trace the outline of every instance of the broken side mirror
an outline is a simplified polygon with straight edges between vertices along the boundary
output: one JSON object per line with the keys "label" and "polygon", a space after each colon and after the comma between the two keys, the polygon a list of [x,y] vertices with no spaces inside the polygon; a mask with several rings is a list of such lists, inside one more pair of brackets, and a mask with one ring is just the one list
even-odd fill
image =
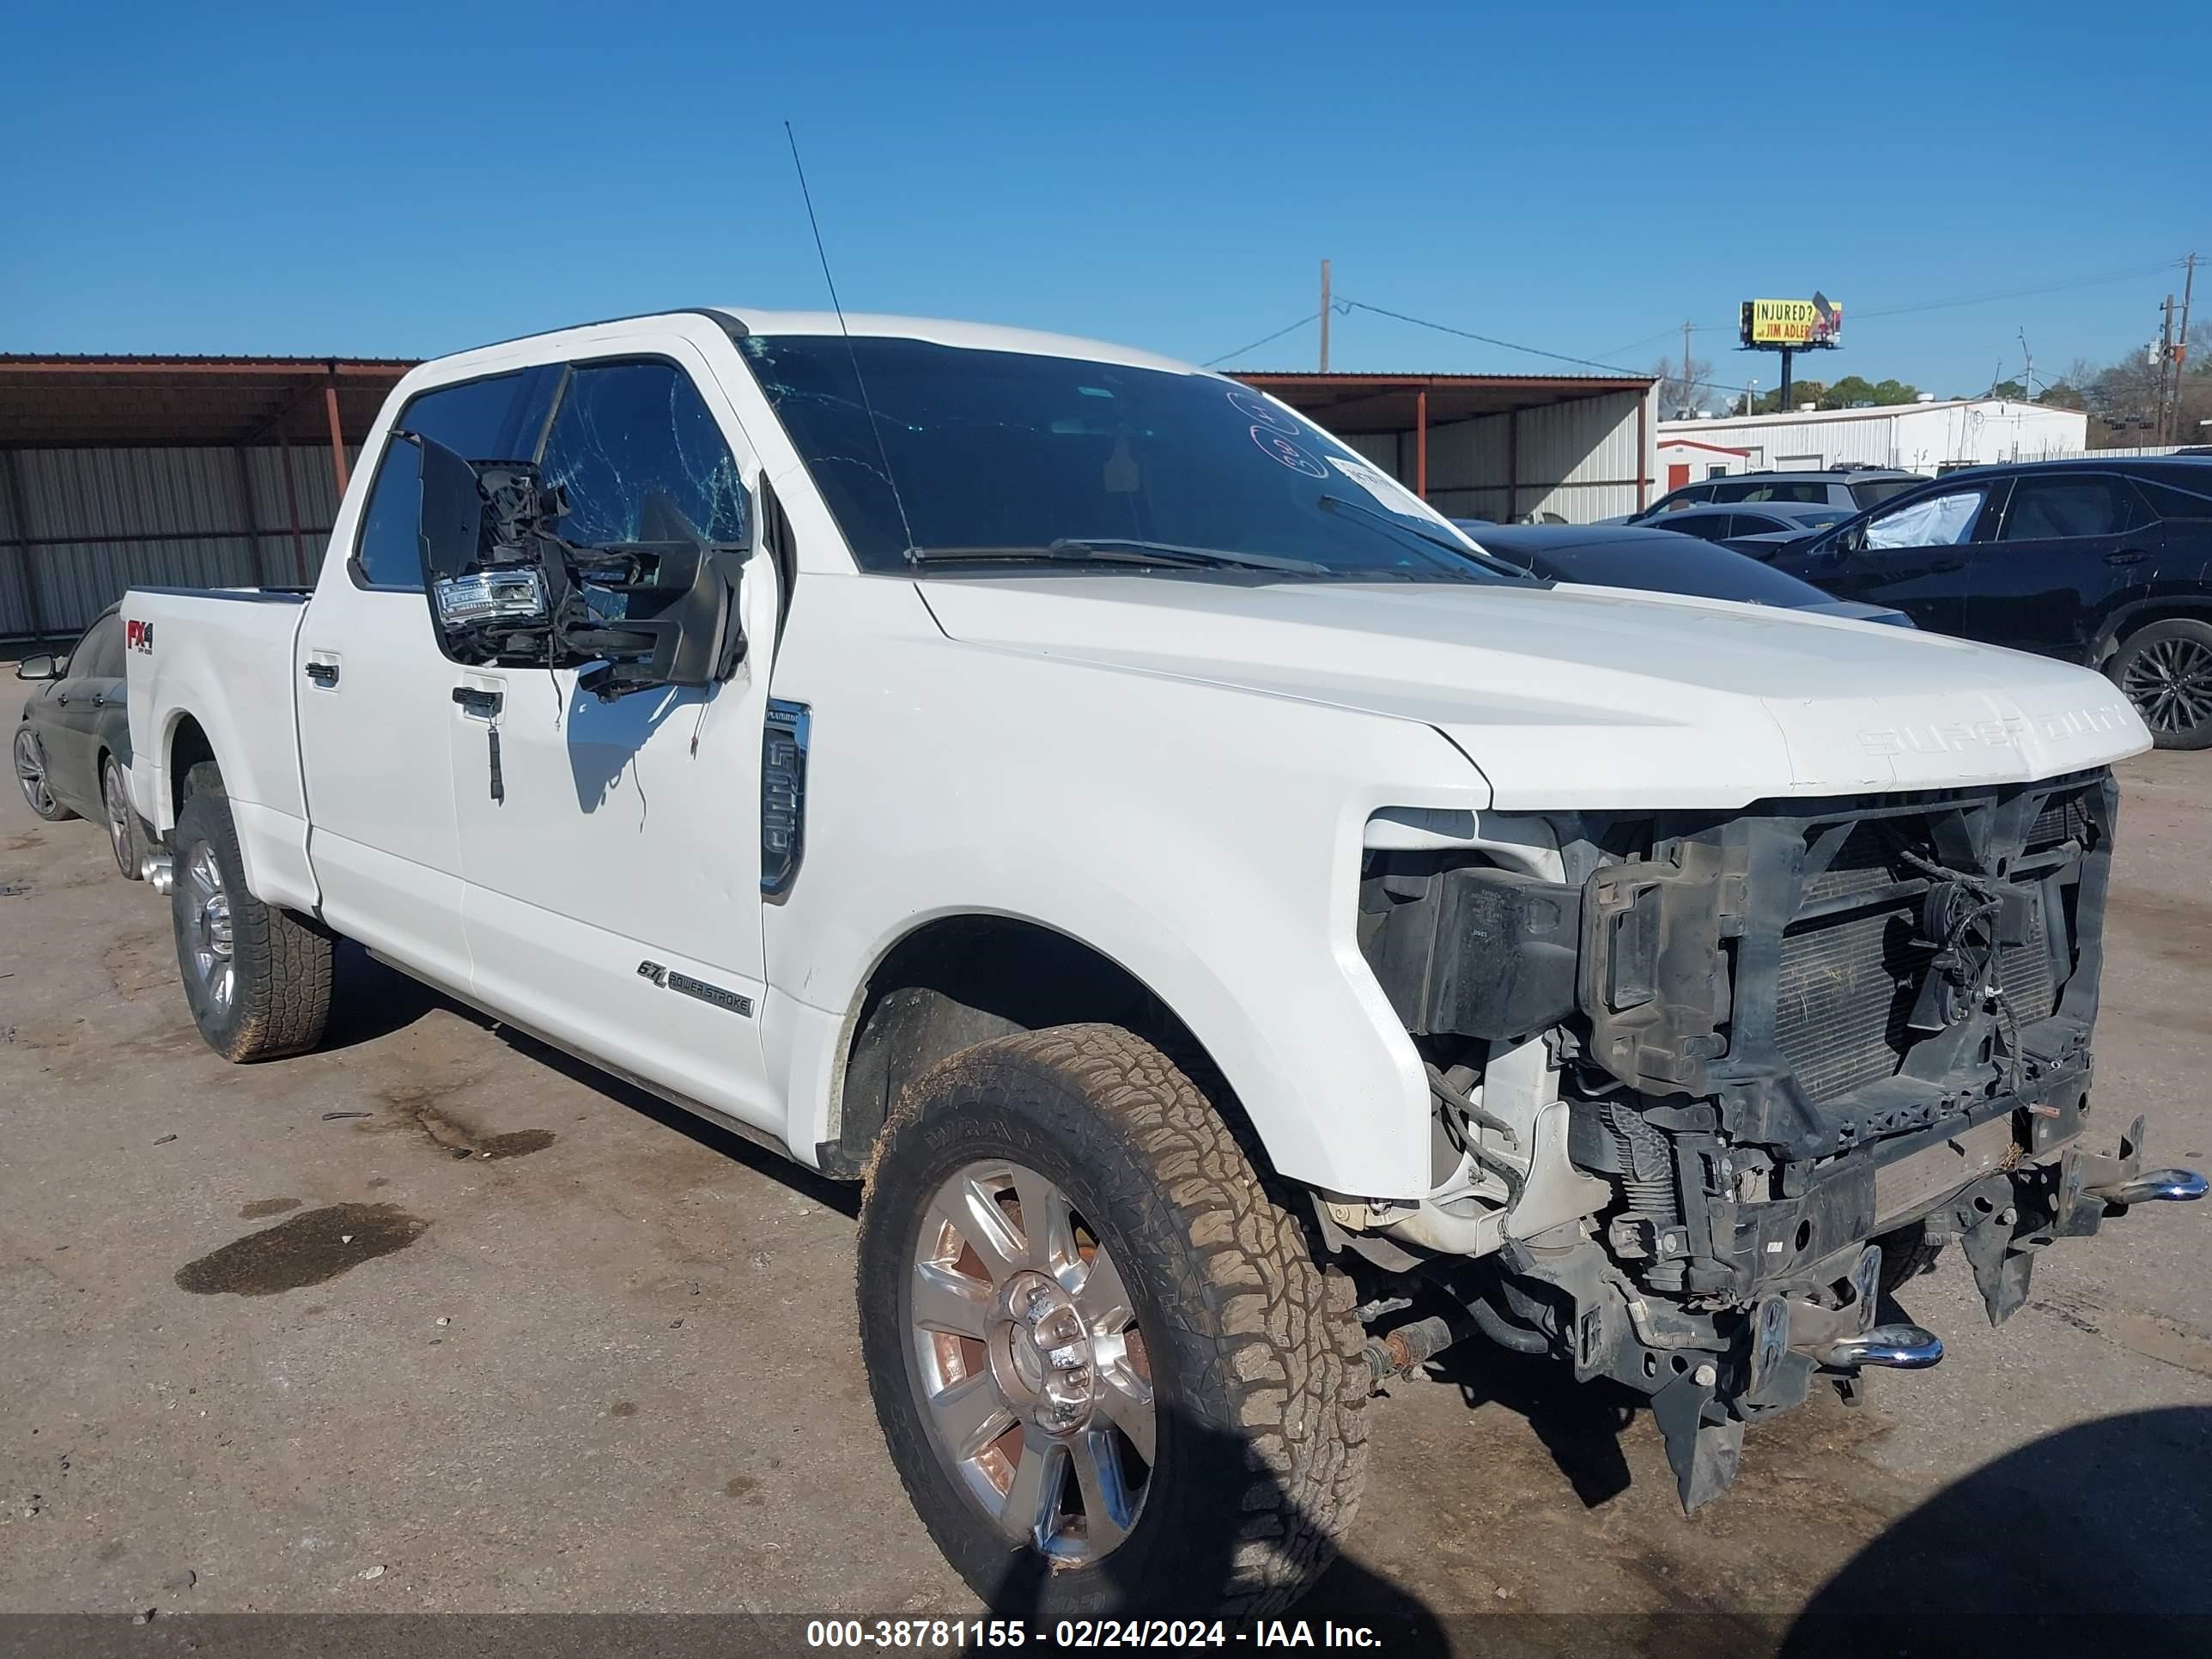
{"label": "broken side mirror", "polygon": [[394,441],[411,444],[419,453],[420,503],[417,532],[424,571],[438,623],[447,635],[496,623],[528,629],[549,624],[551,607],[542,572],[532,564],[486,564],[487,502],[477,467],[453,450],[421,434],[398,433]]}

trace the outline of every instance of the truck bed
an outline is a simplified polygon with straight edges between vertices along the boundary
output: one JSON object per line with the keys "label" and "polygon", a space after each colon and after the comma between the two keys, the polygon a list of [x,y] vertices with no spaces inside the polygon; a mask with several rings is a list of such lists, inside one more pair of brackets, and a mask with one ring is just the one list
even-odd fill
{"label": "truck bed", "polygon": [[311,909],[318,900],[307,856],[307,817],[295,717],[297,639],[310,600],[298,591],[133,588],[124,598],[128,712],[134,752],[130,783],[133,803],[142,817],[165,836],[173,828],[186,775],[192,763],[219,752],[250,888],[264,901]]}

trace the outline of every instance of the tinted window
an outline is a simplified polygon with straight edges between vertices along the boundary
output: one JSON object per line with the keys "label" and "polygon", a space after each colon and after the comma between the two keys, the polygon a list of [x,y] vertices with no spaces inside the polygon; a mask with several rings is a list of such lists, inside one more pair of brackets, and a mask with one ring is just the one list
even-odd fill
{"label": "tinted window", "polygon": [[2197,492],[2142,478],[2135,479],[2135,484],[2158,518],[2166,519],[2200,520],[2212,518],[2212,477],[2207,477],[2203,491]]}
{"label": "tinted window", "polygon": [[1666,528],[1671,532],[1685,534],[1711,541],[1716,541],[1735,532],[1731,527],[1736,516],[1707,510],[1670,516],[1666,521]]}
{"label": "tinted window", "polygon": [[2015,483],[2000,540],[2011,541],[2061,539],[2116,534],[2127,526],[2131,503],[2113,480],[2106,477],[2046,476],[2026,477]]}
{"label": "tinted window", "polygon": [[1708,485],[1695,485],[1665,497],[1650,510],[1656,514],[1673,514],[1704,505],[1714,497],[1714,489]]}
{"label": "tinted window", "polygon": [[746,499],[733,456],[690,375],[672,362],[642,362],[577,367],[569,381],[547,439],[540,469],[546,482],[566,487],[570,507],[560,527],[562,537],[580,545],[694,539],[733,544],[745,538]]}
{"label": "tinted window", "polygon": [[118,616],[107,616],[95,622],[82,638],[66,662],[69,678],[118,678],[125,673],[122,623]]}
{"label": "tinted window", "polygon": [[[1371,463],[1286,408],[1243,386],[1202,374],[893,338],[750,336],[740,343],[761,385],[865,570],[905,572],[907,550],[1000,550],[1036,562],[1013,568],[1067,572],[1097,568],[1041,556],[1054,542],[1142,542],[1312,562],[1324,577],[1395,574],[1432,580],[1492,580],[1458,532]],[[933,576],[964,568],[948,562],[931,568]],[[1004,562],[965,566],[966,570],[1005,571]]]}
{"label": "tinted window", "polygon": [[1788,482],[1768,479],[1741,481],[1721,486],[1715,498],[1721,501],[1753,502],[1771,501],[1826,504],[1831,500],[1831,486],[1824,482]]}
{"label": "tinted window", "polygon": [[[453,449],[471,460],[532,459],[562,369],[556,364],[419,393],[407,403],[395,422],[394,431],[418,433]],[[386,446],[356,544],[354,570],[358,580],[380,587],[419,589],[422,582],[417,525],[420,510],[420,449],[396,440]]]}
{"label": "tinted window", "polygon": [[1908,489],[1913,489],[1925,480],[1917,477],[1854,482],[1848,486],[1849,492],[1859,508],[1863,509],[1875,505]]}

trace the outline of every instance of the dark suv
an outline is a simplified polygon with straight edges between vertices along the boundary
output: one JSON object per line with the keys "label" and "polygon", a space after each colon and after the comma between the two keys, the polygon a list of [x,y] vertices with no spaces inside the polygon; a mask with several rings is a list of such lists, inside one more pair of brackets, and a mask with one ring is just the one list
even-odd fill
{"label": "dark suv", "polygon": [[1621,522],[1643,524],[1687,508],[1718,504],[1772,502],[1837,507],[1850,513],[1866,509],[1927,481],[1924,474],[1873,466],[1841,466],[1827,470],[1771,470],[1722,475],[1678,488]]}
{"label": "dark suv", "polygon": [[1926,629],[2063,658],[2104,670],[2132,700],[2162,748],[2212,747],[2212,459],[2160,458],[2075,460],[1985,467],[1951,474],[1779,552],[1772,563],[1840,597],[1897,607]]}

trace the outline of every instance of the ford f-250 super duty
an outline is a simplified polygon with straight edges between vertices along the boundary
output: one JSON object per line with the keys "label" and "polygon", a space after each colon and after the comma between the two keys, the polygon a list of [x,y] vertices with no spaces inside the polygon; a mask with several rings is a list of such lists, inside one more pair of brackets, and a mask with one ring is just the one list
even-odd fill
{"label": "ford f-250 super duty", "polygon": [[2145,1200],[2202,1192],[2189,1171],[2145,1170],[2131,1104],[2094,1097],[2091,1050],[2117,794],[2108,766],[2148,741],[2124,697],[2083,669],[1905,631],[1701,600],[1554,589],[1501,566],[1359,455],[1273,399],[1179,363],[1079,341],[960,324],[704,310],[601,324],[465,353],[410,373],[372,431],[312,596],[134,591],[125,599],[134,802],[156,833],[188,1006],[208,1042],[235,1061],[307,1049],[323,1030],[337,935],[468,1003],[834,1175],[864,1181],[857,1289],[868,1376],[895,1465],[937,1541],[982,1594],[1020,1572],[1058,1609],[1279,1606],[1325,1563],[1353,1510],[1372,1387],[1470,1330],[1647,1395],[1688,1505],[1732,1478],[1746,1425],[1874,1366],[1933,1364],[1942,1347],[1889,1294],[1955,1239],[1997,1321],[2021,1304],[2037,1251]]}

